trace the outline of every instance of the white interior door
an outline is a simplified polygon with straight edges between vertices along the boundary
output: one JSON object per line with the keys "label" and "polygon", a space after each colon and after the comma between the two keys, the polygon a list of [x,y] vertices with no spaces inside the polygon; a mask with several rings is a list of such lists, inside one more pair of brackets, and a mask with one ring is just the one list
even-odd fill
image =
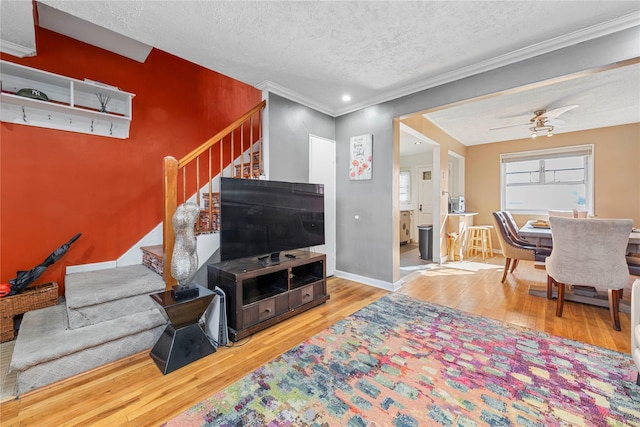
{"label": "white interior door", "polygon": [[433,208],[434,196],[433,192],[432,167],[419,166],[417,169],[418,179],[418,197],[417,216],[418,222],[414,224],[414,228],[420,225],[431,224],[433,225]]}
{"label": "white interior door", "polygon": [[330,276],[335,274],[336,266],[336,193],[335,189],[336,171],[335,161],[336,157],[336,145],[335,141],[310,135],[309,164],[309,182],[324,184],[325,222],[325,245],[317,246],[312,248],[313,251],[326,254],[326,275]]}

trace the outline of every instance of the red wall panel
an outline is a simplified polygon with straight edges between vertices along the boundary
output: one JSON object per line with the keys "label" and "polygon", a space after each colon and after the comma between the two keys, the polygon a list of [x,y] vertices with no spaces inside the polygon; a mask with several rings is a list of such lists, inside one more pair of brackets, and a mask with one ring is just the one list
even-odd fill
{"label": "red wall panel", "polygon": [[0,282],[4,283],[16,276],[16,271],[32,268],[63,243],[80,231],[82,236],[59,262],[50,267],[36,283],[55,281],[62,285],[66,266],[115,260],[161,221],[162,199],[162,166],[164,156],[171,155],[179,159],[260,102],[261,92],[250,86],[155,49],[143,64],[41,28],[36,27],[38,56],[31,58],[16,58],[9,55],[0,55],[5,60],[78,79],[88,78],[116,86],[134,94],[130,137],[124,140],[13,124],[2,122],[0,132]]}

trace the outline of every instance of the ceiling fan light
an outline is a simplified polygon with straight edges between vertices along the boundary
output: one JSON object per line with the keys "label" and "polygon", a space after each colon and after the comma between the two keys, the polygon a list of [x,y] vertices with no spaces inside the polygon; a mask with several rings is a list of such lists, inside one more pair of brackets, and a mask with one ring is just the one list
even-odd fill
{"label": "ceiling fan light", "polygon": [[548,126],[547,133],[547,135],[545,136],[549,137],[553,136],[554,126]]}

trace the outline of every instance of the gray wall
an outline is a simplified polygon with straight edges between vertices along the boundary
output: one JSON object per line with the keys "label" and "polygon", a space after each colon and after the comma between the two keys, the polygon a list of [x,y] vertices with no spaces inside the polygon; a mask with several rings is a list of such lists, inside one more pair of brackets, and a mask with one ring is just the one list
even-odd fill
{"label": "gray wall", "polygon": [[310,134],[328,139],[335,140],[335,129],[334,118],[310,108],[274,94],[269,93],[267,101],[269,148],[268,147],[269,171],[268,176],[270,180],[297,182],[308,182],[309,176],[309,138]]}
{"label": "gray wall", "polygon": [[[546,54],[494,70],[334,118],[274,94],[269,94],[267,102],[269,151],[269,180],[308,182],[309,134],[336,140],[337,244],[337,271],[371,279],[372,283],[391,286],[397,278],[398,259],[394,257],[394,235],[397,231],[394,215],[394,166],[399,164],[399,155],[393,141],[393,120],[413,113],[574,73],[593,69],[640,56],[640,28],[635,27],[628,30]],[[349,137],[373,133],[373,172],[371,181],[349,181]]]}
{"label": "gray wall", "polygon": [[[274,180],[294,182],[308,182],[309,172],[309,134],[333,140],[335,139],[335,127],[334,118],[327,115],[274,94],[269,94],[267,101],[267,110],[269,126],[269,145],[268,149],[269,163],[269,179]],[[194,282],[207,285],[207,264],[220,262],[220,254],[218,249],[199,269],[194,277]]]}
{"label": "gray wall", "polygon": [[[337,230],[336,269],[343,272],[389,282],[393,271],[393,234],[396,229],[393,208],[393,182],[394,147],[392,121],[395,115],[391,105],[386,103],[336,118],[336,217]],[[372,180],[350,180],[348,172],[350,159],[349,142],[351,137],[365,134],[373,134],[372,165]]]}
{"label": "gray wall", "polygon": [[[337,270],[392,284],[394,280],[394,270],[398,269],[394,260],[394,234],[396,230],[394,218],[394,193],[392,188],[395,157],[399,155],[393,146],[393,118],[452,103],[598,67],[640,56],[640,29],[636,27],[625,31],[573,46],[474,76],[371,107],[336,118],[337,178]],[[369,133],[373,134],[373,179],[369,181],[350,181],[348,175],[349,152],[348,147],[350,137]]]}

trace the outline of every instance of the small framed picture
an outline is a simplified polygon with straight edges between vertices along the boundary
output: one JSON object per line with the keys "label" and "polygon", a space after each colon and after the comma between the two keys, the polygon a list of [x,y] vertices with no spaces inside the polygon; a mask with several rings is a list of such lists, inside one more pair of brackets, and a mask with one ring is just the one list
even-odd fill
{"label": "small framed picture", "polygon": [[372,134],[350,137],[350,153],[349,176],[351,180],[367,180],[372,179]]}

